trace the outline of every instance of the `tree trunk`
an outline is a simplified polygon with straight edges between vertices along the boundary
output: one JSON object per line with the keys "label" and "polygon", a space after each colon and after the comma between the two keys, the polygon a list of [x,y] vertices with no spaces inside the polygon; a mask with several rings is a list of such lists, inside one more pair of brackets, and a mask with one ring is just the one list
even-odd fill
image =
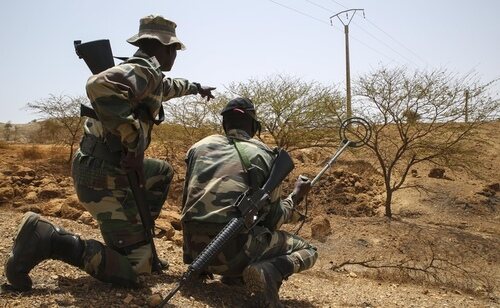
{"label": "tree trunk", "polygon": [[385,209],[385,216],[389,218],[393,217],[392,216],[392,212],[391,208],[392,198],[393,191],[391,189],[387,189],[386,192]]}
{"label": "tree trunk", "polygon": [[67,162],[71,164],[74,150],[73,145],[73,143],[70,147],[70,154]]}

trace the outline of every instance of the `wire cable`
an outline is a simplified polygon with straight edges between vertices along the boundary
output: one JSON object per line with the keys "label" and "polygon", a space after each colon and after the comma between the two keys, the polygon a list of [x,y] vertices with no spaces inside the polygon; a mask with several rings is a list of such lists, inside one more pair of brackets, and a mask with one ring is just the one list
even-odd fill
{"label": "wire cable", "polygon": [[[385,34],[388,37],[396,43],[408,51],[414,56],[424,63],[424,64],[428,66],[429,65],[427,61],[420,56],[411,49],[399,41],[391,35],[375,24],[374,22],[367,18],[365,18],[368,22],[378,30]],[[344,8],[348,8],[346,6],[339,2],[335,0],[329,0],[332,2]]]}
{"label": "wire cable", "polygon": [[288,9],[305,16],[317,21],[318,21],[325,24],[329,25],[329,23],[325,21],[310,15],[293,8],[280,3],[273,0],[269,0],[269,1],[274,3],[278,5]]}
{"label": "wire cable", "polygon": [[[308,14],[296,9],[280,3],[276,1],[272,0],[269,0],[269,1],[287,9],[291,10],[297,13],[312,19],[314,20],[330,26],[330,23],[327,22]],[[370,46],[359,39],[352,35],[349,37],[358,42],[366,47],[371,50],[393,62],[400,63],[400,62],[389,56]],[[339,29],[335,27],[333,28],[338,31],[343,33],[344,32]]]}
{"label": "wire cable", "polygon": [[[374,35],[366,30],[359,24],[355,22],[353,22],[358,28],[377,41],[395,53],[408,62],[412,63],[413,64],[418,67],[418,64],[395,49],[387,43],[378,38]],[[309,0],[305,0],[305,1],[330,13],[334,11],[313,1]],[[340,5],[340,3],[336,2],[334,3],[336,3]]]}
{"label": "wire cable", "polygon": [[397,40],[392,36],[388,33],[379,27],[373,22],[369,19],[367,17],[366,19],[370,24],[383,33],[388,37],[411,53],[421,61],[425,64],[428,65],[428,62],[417,54],[411,49],[407,47],[402,43]]}

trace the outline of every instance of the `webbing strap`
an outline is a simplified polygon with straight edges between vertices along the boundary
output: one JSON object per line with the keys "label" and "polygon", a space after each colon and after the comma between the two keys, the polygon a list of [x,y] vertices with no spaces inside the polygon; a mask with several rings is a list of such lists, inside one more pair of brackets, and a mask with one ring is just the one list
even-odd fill
{"label": "webbing strap", "polygon": [[252,183],[252,178],[250,172],[250,170],[252,167],[249,157],[244,148],[240,143],[241,141],[237,139],[233,138],[232,141],[234,145],[239,157],[246,175],[247,175],[247,179],[249,187],[253,187],[254,186],[252,185],[257,183]]}

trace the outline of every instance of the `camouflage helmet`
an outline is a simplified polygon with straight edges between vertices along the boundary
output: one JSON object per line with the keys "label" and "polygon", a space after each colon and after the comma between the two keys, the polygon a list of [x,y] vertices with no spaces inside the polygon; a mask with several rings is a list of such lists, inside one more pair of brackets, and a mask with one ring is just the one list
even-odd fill
{"label": "camouflage helmet", "polygon": [[159,15],[149,15],[140,19],[139,32],[126,41],[133,45],[139,46],[138,42],[142,39],[155,39],[159,41],[164,45],[168,46],[169,45],[175,44],[179,45],[177,49],[185,50],[185,46],[177,37],[175,31],[176,26],[177,26],[175,22],[168,20],[163,17]]}

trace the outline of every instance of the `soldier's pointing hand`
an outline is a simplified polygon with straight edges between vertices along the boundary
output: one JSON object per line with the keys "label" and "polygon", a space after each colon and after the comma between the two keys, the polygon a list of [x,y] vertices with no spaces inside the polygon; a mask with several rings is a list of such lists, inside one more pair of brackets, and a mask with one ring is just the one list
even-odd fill
{"label": "soldier's pointing hand", "polygon": [[207,98],[207,101],[214,98],[214,95],[210,92],[216,89],[215,87],[203,86],[199,84],[197,84],[198,89],[198,93],[200,94],[202,98]]}

